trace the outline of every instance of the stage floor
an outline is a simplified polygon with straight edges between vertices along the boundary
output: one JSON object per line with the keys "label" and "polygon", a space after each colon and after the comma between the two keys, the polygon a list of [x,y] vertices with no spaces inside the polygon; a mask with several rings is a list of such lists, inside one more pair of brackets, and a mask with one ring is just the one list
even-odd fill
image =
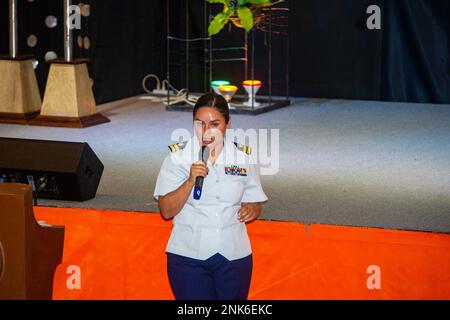
{"label": "stage floor", "polygon": [[[292,99],[292,106],[256,116],[232,115],[232,128],[280,129],[280,168],[277,175],[262,177],[263,186],[270,201],[265,205],[261,219],[293,221],[321,224],[370,227],[390,229],[429,231],[450,233],[450,106],[384,102],[311,99]],[[82,203],[50,200],[39,200],[40,205],[146,212],[159,211],[152,195],[157,175],[163,159],[167,153],[172,131],[177,128],[191,129],[192,115],[185,112],[168,112],[163,105],[133,98],[98,106],[98,110],[111,119],[110,123],[83,129],[53,128],[0,124],[0,137],[87,142],[106,166],[96,198]]]}

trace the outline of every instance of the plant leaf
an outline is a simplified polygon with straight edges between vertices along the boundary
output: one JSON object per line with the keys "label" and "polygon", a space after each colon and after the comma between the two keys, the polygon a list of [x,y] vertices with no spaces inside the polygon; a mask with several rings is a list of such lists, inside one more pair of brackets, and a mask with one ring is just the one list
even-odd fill
{"label": "plant leaf", "polygon": [[279,4],[285,2],[284,0],[278,0],[280,1],[271,2],[269,1],[265,3],[259,4],[253,4],[252,6],[256,8],[260,8],[271,7]]}
{"label": "plant leaf", "polygon": [[243,6],[238,8],[237,11],[240,21],[245,30],[248,32],[253,28],[253,14],[251,10],[247,7]]}
{"label": "plant leaf", "polygon": [[221,13],[217,14],[211,22],[208,28],[208,32],[209,36],[215,35],[215,34],[219,33],[228,22],[229,18],[234,12],[234,10],[228,7],[226,7]]}
{"label": "plant leaf", "polygon": [[257,5],[263,5],[270,4],[271,0],[238,0],[239,5],[242,6],[248,3],[250,4]]}
{"label": "plant leaf", "polygon": [[205,0],[209,3],[221,3],[225,5],[225,6],[229,6],[229,1],[231,0]]}

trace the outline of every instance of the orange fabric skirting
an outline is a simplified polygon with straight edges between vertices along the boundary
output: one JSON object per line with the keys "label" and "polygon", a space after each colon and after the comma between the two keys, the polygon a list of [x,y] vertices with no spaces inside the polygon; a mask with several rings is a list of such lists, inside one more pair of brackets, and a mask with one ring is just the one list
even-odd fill
{"label": "orange fabric skirting", "polygon": [[[249,299],[450,299],[450,235],[443,234],[320,225],[307,225],[291,222],[256,221],[247,225],[253,249],[254,267]],[[55,225],[64,225],[66,232],[62,264],[57,267],[54,278],[54,299],[173,299],[166,271],[165,247],[170,234],[172,224],[163,220],[158,214],[38,207],[34,207],[36,220]]]}

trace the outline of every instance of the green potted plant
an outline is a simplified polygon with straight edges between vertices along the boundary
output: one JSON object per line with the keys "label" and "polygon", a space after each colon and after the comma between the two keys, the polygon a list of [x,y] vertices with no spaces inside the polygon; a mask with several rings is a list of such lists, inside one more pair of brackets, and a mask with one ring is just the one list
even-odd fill
{"label": "green potted plant", "polygon": [[236,27],[245,29],[248,33],[257,22],[254,18],[255,11],[260,8],[269,7],[284,1],[271,2],[271,0],[204,0],[210,3],[222,4],[224,7],[222,11],[214,17],[208,28],[209,37],[218,33],[231,21]]}

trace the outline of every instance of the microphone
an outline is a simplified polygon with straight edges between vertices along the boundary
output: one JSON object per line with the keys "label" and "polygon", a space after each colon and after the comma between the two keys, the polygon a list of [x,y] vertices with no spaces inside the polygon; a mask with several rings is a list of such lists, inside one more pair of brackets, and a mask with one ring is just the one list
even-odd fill
{"label": "microphone", "polygon": [[[201,197],[204,178],[203,176],[197,176],[196,179],[195,184],[193,198],[198,201]],[[199,156],[203,162],[207,163],[208,157],[209,159],[209,154],[210,152],[208,147],[206,146],[202,146]]]}

